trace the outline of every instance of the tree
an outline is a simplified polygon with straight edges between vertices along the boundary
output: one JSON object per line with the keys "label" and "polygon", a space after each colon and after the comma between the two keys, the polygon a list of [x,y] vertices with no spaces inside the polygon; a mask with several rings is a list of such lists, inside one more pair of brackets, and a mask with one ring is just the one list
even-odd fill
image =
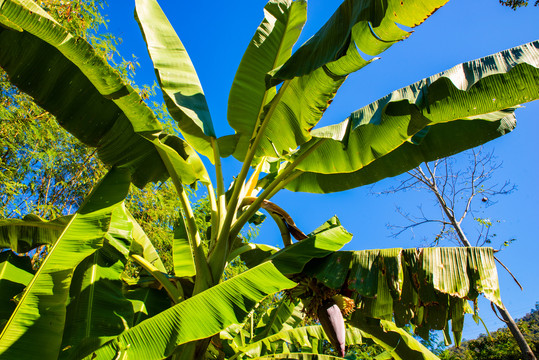
{"label": "tree", "polygon": [[[478,202],[483,204],[491,202],[495,196],[508,194],[515,188],[507,182],[500,184],[492,184],[492,174],[501,165],[495,162],[492,152],[486,154],[480,150],[471,149],[469,156],[469,164],[465,171],[458,171],[454,163],[454,159],[446,158],[429,163],[425,163],[407,172],[409,177],[403,180],[397,187],[386,192],[391,193],[409,190],[429,191],[433,194],[439,207],[441,216],[437,218],[427,217],[422,210],[420,217],[412,217],[401,212],[411,224],[399,227],[401,229],[394,234],[399,236],[403,231],[431,223],[439,223],[441,227],[433,242],[437,245],[444,239],[456,241],[460,246],[471,247],[471,242],[463,229],[463,223],[470,214],[480,226],[481,230],[475,242],[476,247],[492,243],[490,231],[492,224],[489,219],[483,219],[474,215],[474,203]],[[534,355],[517,325],[505,307],[496,305],[496,307],[503,317],[521,350],[524,359],[535,359]],[[511,242],[507,240],[502,244],[506,246]],[[501,262],[495,256],[496,261]]]}
{"label": "tree", "polygon": [[[265,16],[241,62],[229,98],[229,121],[237,134],[217,138],[201,87],[185,49],[155,0],[136,0],[136,12],[169,112],[185,139],[166,133],[139,95],[85,40],[72,36],[32,1],[5,0],[0,11],[0,63],[14,84],[32,96],[40,106],[55,115],[61,126],[95,151],[110,169],[73,216],[44,222],[34,218],[3,223],[4,244],[17,251],[20,242],[32,247],[44,242],[54,244],[36,275],[16,262],[11,252],[4,263],[12,294],[25,288],[0,335],[0,356],[8,357],[167,358],[227,357],[223,339],[234,341],[236,336],[214,336],[235,326],[242,339],[242,324],[262,298],[281,291],[293,301],[301,299],[305,313],[320,320],[322,329],[294,327],[287,336],[303,336],[301,351],[284,356],[304,359],[319,348],[314,343],[329,340],[337,354],[344,355],[344,340],[354,343],[364,337],[379,343],[391,357],[411,359],[436,357],[399,327],[411,322],[420,334],[439,327],[459,337],[469,300],[481,294],[500,305],[492,248],[338,251],[351,237],[334,217],[307,235],[302,232],[284,210],[269,201],[282,188],[323,193],[354,188],[410,169],[426,159],[442,157],[498,137],[515,127],[511,107],[537,98],[537,42],[471,62],[407,87],[355,112],[341,124],[311,131],[348,75],[369,64],[360,52],[376,55],[397,41],[379,39],[403,39],[410,34],[393,23],[395,16],[403,26],[415,27],[446,1],[424,1],[420,11],[415,5],[392,0],[381,10],[376,2],[344,2],[324,27],[292,55],[292,48],[305,21],[306,2],[270,1],[265,8]],[[122,204],[131,184],[140,187],[171,177],[183,210],[174,234],[174,277],[169,277],[151,242]],[[239,233],[262,207],[282,229],[284,249],[245,243]],[[260,350],[260,356],[279,357],[292,347],[286,337],[276,336],[292,316],[274,317],[271,328],[258,340],[252,326],[248,345]],[[199,183],[207,187],[211,214],[207,234],[200,232],[185,187]],[[220,159],[230,154],[244,162],[229,191],[225,192]],[[122,273],[128,260],[137,261],[153,278],[133,279]],[[222,279],[228,264],[240,255],[250,269],[230,279]],[[215,164],[217,186],[215,190],[199,153]],[[236,357],[246,357],[251,349],[229,345]],[[518,86],[519,92],[507,92],[501,84]],[[169,298],[150,286],[162,287]],[[291,245],[290,234],[301,240]],[[467,78],[471,87],[457,80]]]}
{"label": "tree", "polygon": [[[67,132],[63,131],[53,116],[38,106],[30,96],[21,92],[9,82],[6,73],[0,69],[0,117],[1,131],[0,146],[2,150],[0,166],[0,218],[19,218],[31,213],[47,220],[75,212],[91,189],[106,172],[106,166],[97,159],[96,151],[84,145]],[[126,81],[131,82],[136,63],[122,59],[118,60],[116,46],[122,40],[100,30],[107,22],[100,10],[105,6],[101,1],[85,0],[77,2],[42,1],[41,6],[71,32],[90,42],[97,52],[104,56]],[[172,244],[174,225],[178,219],[180,206],[171,183],[167,182],[141,189],[131,188],[126,205],[145,231],[153,240],[162,257],[166,268],[171,271],[172,261],[168,254]],[[173,132],[172,119],[156,103],[150,105],[167,131]],[[40,257],[47,253],[46,244],[35,254],[33,262],[36,269]],[[137,90],[145,100],[152,93],[152,88],[145,86]],[[155,223],[160,223],[162,227],[154,227]]]}
{"label": "tree", "polygon": [[[409,191],[428,191],[434,195],[438,211],[425,211],[421,205],[418,215],[412,214],[399,207],[397,210],[408,223],[404,225],[388,225],[393,231],[392,235],[398,237],[404,233],[429,224],[440,225],[435,239],[428,241],[428,246],[437,246],[441,243],[448,242],[461,246],[471,246],[498,245],[502,248],[509,245],[514,239],[505,239],[501,244],[497,244],[496,234],[491,232],[492,228],[498,221],[483,214],[481,210],[495,204],[497,196],[511,194],[517,188],[508,181],[501,183],[494,182],[493,176],[497,169],[501,168],[501,163],[497,161],[493,151],[486,152],[480,147],[469,151],[458,157],[449,157],[423,164],[407,172],[407,176],[400,181],[398,186],[376,193],[382,195],[386,195]],[[465,223],[469,226],[478,225],[479,229],[474,237],[468,240],[463,230]]]}
{"label": "tree", "polygon": [[[515,10],[520,7],[524,7],[528,5],[528,1],[524,0],[499,0],[500,4],[511,8],[514,10]],[[534,4],[534,6],[538,6],[539,4],[539,0],[536,0]]]}

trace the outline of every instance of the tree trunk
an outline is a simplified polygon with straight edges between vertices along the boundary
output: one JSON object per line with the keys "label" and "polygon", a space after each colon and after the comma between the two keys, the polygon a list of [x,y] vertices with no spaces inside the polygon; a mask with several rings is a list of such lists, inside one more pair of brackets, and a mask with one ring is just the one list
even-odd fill
{"label": "tree trunk", "polygon": [[[499,311],[511,332],[521,351],[523,360],[536,360],[536,358],[517,325],[512,317],[506,309],[495,305]],[[442,195],[439,191],[434,180],[429,182],[428,179],[422,171],[420,171],[421,174],[429,183],[431,189],[434,193],[438,201],[444,212],[450,221],[464,247],[471,247],[470,243],[456,218],[450,208],[445,201]]]}
{"label": "tree trunk", "polygon": [[536,360],[536,358],[517,325],[507,310],[496,305],[496,307],[502,316],[507,325],[516,341],[522,353],[522,360]]}

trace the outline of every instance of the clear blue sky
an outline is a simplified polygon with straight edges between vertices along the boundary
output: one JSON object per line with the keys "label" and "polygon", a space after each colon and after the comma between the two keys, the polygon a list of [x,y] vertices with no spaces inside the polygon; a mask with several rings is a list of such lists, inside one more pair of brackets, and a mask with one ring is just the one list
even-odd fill
{"label": "clear blue sky", "polygon": [[[324,125],[342,121],[353,111],[399,88],[463,62],[477,58],[539,38],[539,8],[529,7],[515,12],[498,4],[498,0],[452,0],[416,29],[409,39],[397,44],[381,55],[382,59],[352,75],[340,90],[322,122]],[[497,205],[486,208],[484,216],[504,220],[494,230],[502,240],[516,238],[516,242],[498,256],[516,275],[524,286],[522,293],[504,271],[500,270],[501,296],[513,317],[521,317],[530,310],[539,299],[539,240],[536,229],[539,222],[537,179],[539,174],[537,164],[539,124],[536,120],[539,113],[539,102],[534,102],[517,111],[518,126],[515,131],[487,145],[487,149],[493,149],[504,167],[495,173],[500,182],[510,180],[519,187],[514,194],[499,199]],[[160,0],[162,6],[188,51],[200,77],[219,136],[233,133],[226,120],[227,97],[234,75],[243,53],[263,15],[262,11],[265,1],[253,0],[238,2]],[[336,213],[346,228],[355,235],[347,250],[419,246],[423,237],[406,234],[396,239],[389,237],[388,223],[401,224],[405,221],[394,211],[397,204],[412,211],[418,206],[431,207],[435,204],[429,194],[411,193],[383,197],[369,196],[369,188],[361,188],[340,193],[327,195],[300,194],[283,191],[272,200],[286,209],[305,232],[309,232]],[[124,39],[119,51],[128,60],[133,53],[141,65],[137,72],[136,80],[139,85],[152,84],[155,80],[153,69],[137,25],[133,17],[134,1],[109,1],[110,5],[105,11],[110,19],[109,31]],[[311,0],[309,4],[308,20],[298,44],[303,43],[324,23],[341,1]],[[278,244],[279,234],[274,224],[268,221],[263,225],[258,242]],[[487,301],[480,303],[482,317],[491,331],[504,325],[492,313]],[[239,162],[229,158],[224,161],[226,184],[239,172]],[[485,330],[469,319],[464,330],[464,338],[473,338]],[[376,189],[383,189],[398,183],[399,177],[382,181]],[[473,234],[474,228],[467,228],[468,233]]]}

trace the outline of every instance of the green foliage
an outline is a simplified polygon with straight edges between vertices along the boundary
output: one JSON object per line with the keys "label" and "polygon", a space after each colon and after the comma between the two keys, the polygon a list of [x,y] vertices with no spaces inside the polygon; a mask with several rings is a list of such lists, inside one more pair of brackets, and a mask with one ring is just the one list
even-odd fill
{"label": "green foliage", "polygon": [[[528,5],[528,1],[526,0],[499,0],[500,4],[502,4],[504,6],[510,7],[511,9],[516,10],[520,7],[525,7]],[[539,0],[536,0],[534,4],[534,6],[539,6]]]}
{"label": "green foliage", "polygon": [[[464,341],[460,348],[451,348],[446,350],[439,355],[442,360],[481,360],[485,359],[516,360],[521,359],[522,354],[514,338],[508,328],[505,327],[490,333],[490,336],[484,335],[480,335],[477,339]],[[516,321],[528,344],[537,357],[539,354],[539,305],[536,305],[535,309],[532,309],[531,313]]]}
{"label": "green foliage", "polygon": [[26,214],[31,213],[48,219],[52,219],[62,215],[72,214],[78,207],[95,182],[105,174],[105,169],[95,156],[95,151],[83,145],[74,137],[62,129],[53,116],[36,105],[29,96],[20,92],[9,83],[6,75],[2,70],[0,79],[0,218],[21,217]]}

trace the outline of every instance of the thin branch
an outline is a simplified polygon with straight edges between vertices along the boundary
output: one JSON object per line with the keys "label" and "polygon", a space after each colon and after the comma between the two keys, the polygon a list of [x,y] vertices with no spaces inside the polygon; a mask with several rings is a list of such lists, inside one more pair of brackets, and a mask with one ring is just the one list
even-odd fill
{"label": "thin branch", "polygon": [[491,303],[491,307],[497,318],[501,321],[507,324],[509,324],[509,322],[503,319],[499,316],[494,303],[492,301]]}
{"label": "thin branch", "polygon": [[521,291],[523,291],[523,287],[522,286],[516,278],[508,268],[495,256],[494,255],[494,259],[508,272],[519,287],[520,287]]}

